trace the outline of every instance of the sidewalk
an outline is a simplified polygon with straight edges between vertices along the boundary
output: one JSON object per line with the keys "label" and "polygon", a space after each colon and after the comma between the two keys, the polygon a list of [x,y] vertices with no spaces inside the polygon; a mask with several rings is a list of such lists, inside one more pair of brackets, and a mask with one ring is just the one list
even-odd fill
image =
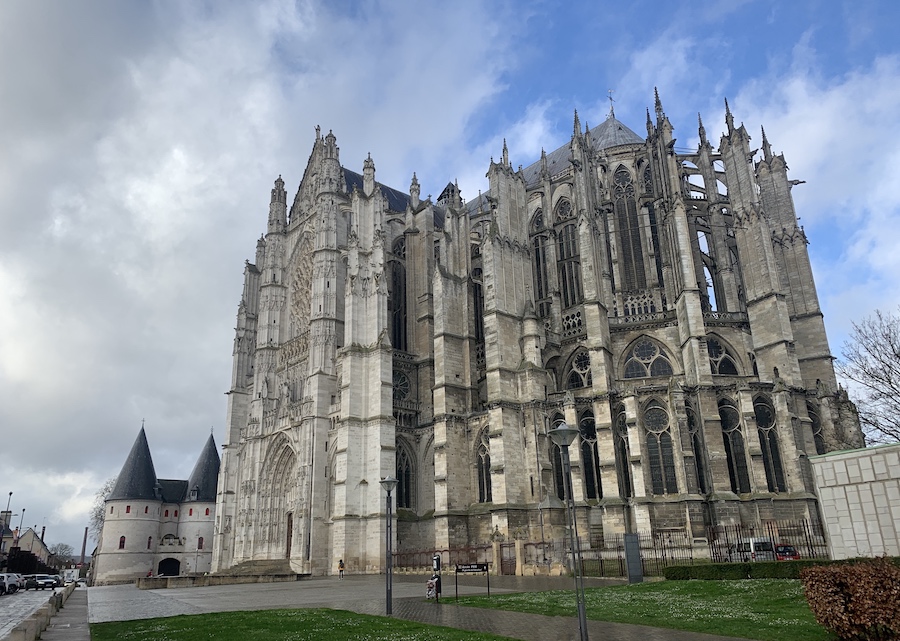
{"label": "sidewalk", "polygon": [[74,590],[65,603],[63,608],[54,616],[50,620],[49,626],[41,635],[41,641],[90,641],[90,633],[88,621],[88,588],[79,588]]}

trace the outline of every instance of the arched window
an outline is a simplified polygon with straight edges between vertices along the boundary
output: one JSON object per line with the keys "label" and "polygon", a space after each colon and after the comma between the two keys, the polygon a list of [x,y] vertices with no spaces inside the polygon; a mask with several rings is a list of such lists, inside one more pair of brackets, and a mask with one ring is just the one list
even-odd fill
{"label": "arched window", "polygon": [[148,550],[151,549],[152,541],[152,536],[150,537],[148,537],[147,544],[147,548]]}
{"label": "arched window", "polygon": [[550,310],[550,291],[547,261],[548,241],[545,229],[542,210],[538,209],[532,218],[531,233],[536,235],[532,238],[533,256],[533,269],[535,300],[539,316],[544,317],[548,315]]}
{"label": "arched window", "polygon": [[485,348],[484,317],[484,300],[482,280],[482,270],[478,268],[473,270],[472,277],[472,299],[475,325],[474,328],[475,334],[476,366],[483,369],[486,363]]}
{"label": "arched window", "polygon": [[567,389],[578,389],[592,386],[592,377],[590,369],[590,357],[588,351],[583,349],[576,352],[571,361],[569,373],[567,377],[566,386]]}
{"label": "arched window", "polygon": [[754,398],[754,409],[768,489],[771,492],[786,492],[786,486],[783,467],[778,444],[774,409],[767,398],[761,396]]}
{"label": "arched window", "polygon": [[145,510],[144,513],[147,514],[148,512],[148,506],[145,506]]}
{"label": "arched window", "polygon": [[204,546],[204,539],[203,537],[199,537],[198,540],[198,545],[197,549],[199,550],[203,550]]}
{"label": "arched window", "polygon": [[736,493],[750,493],[750,486],[744,440],[740,427],[740,414],[731,401],[723,399],[719,403],[719,414],[721,422],[727,464],[732,491]]}
{"label": "arched window", "polygon": [[131,509],[131,507],[132,506],[128,505],[126,507],[126,513],[130,513]]}
{"label": "arched window", "polygon": [[164,517],[169,517],[169,510],[165,510],[164,513]]}
{"label": "arched window", "polygon": [[175,510],[174,513],[174,517],[177,518],[178,516],[178,510]]}
{"label": "arched window", "polygon": [[[555,492],[557,497],[562,501],[566,501],[566,493],[565,478],[561,450],[558,446],[548,439],[550,450],[550,454]],[[551,423],[551,429],[555,429],[559,425],[565,422],[563,415],[558,413],[553,416]]]}
{"label": "arched window", "polygon": [[413,470],[412,461],[407,447],[398,441],[396,449],[396,477],[399,481],[397,487],[397,508],[413,509],[413,502],[412,500],[414,487],[413,480]]}
{"label": "arched window", "polygon": [[560,230],[558,238],[558,261],[559,283],[563,308],[571,307],[581,302],[583,298],[581,279],[580,258],[576,224],[572,223],[565,226]]}
{"label": "arched window", "polygon": [[595,420],[592,412],[588,411],[582,414],[579,423],[579,430],[581,438],[581,453],[586,499],[603,499],[602,485],[600,473],[600,460],[597,442],[597,436]]}
{"label": "arched window", "polygon": [[643,258],[643,251],[641,243],[641,226],[637,210],[634,187],[630,173],[624,167],[620,167],[614,174],[614,186],[613,193],[616,225],[619,233],[619,262],[621,274],[622,288],[625,291],[645,290],[647,284]]}
{"label": "arched window", "polygon": [[208,508],[206,508],[205,512],[205,516],[209,516],[210,512],[210,509]]}
{"label": "arched window", "polygon": [[669,414],[665,408],[659,401],[653,400],[648,403],[644,410],[643,419],[647,444],[652,491],[654,495],[672,494],[677,493],[673,447],[670,426]]}
{"label": "arched window", "polygon": [[486,430],[485,430],[482,435],[476,454],[476,469],[478,480],[478,503],[492,502],[491,474],[490,470],[491,464],[489,449]]}
{"label": "arched window", "polygon": [[640,378],[662,376],[672,376],[673,370],[668,355],[654,342],[646,338],[638,341],[628,354],[624,370],[624,378]]}
{"label": "arched window", "polygon": [[110,514],[113,514],[114,510],[114,506],[111,506],[110,509]]}
{"label": "arched window", "polygon": [[125,549],[126,537],[124,536],[120,536],[119,541],[118,549]]}
{"label": "arched window", "polygon": [[817,411],[813,404],[807,401],[807,408],[811,423],[816,452],[819,455],[825,454],[827,450],[823,434],[821,420]]}
{"label": "arched window", "polygon": [[[404,351],[408,350],[406,289],[406,278],[405,267],[401,262],[394,260],[389,262],[390,276],[390,287],[388,305],[391,328],[391,345],[396,349]],[[405,243],[403,247],[405,253]]]}
{"label": "arched window", "polygon": [[710,336],[706,339],[712,374],[723,376],[728,375],[737,377],[738,373],[734,358],[728,353],[719,340]]}
{"label": "arched window", "polygon": [[193,514],[193,510],[191,507],[189,510],[189,516],[192,516]]}
{"label": "arched window", "polygon": [[653,189],[652,176],[651,171],[649,166],[644,169],[643,176],[643,189],[645,194],[650,195],[653,193]]}
{"label": "arched window", "polygon": [[628,429],[625,408],[624,404],[619,404],[614,411],[614,422],[613,426],[614,434],[615,459],[620,498],[625,499],[633,496],[633,486],[631,472],[630,449],[628,435]]}
{"label": "arched window", "polygon": [[709,491],[705,450],[703,443],[703,434],[697,413],[690,401],[686,405],[686,413],[688,430],[691,440],[691,444],[694,462],[694,467],[698,485],[699,492],[706,495]]}

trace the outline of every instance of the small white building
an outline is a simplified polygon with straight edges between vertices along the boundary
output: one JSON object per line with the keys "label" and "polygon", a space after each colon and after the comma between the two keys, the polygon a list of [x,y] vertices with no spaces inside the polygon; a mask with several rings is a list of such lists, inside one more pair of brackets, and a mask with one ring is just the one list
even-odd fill
{"label": "small white building", "polygon": [[835,559],[880,556],[900,556],[900,443],[864,449],[833,452],[819,456],[810,457],[815,476],[815,481],[828,538],[830,555]]}
{"label": "small white building", "polygon": [[188,480],[157,479],[145,433],[142,427],[139,434],[110,494],[105,503],[105,519],[95,558],[93,585],[127,582],[150,574],[159,575],[201,574],[210,571],[215,517],[216,487],[220,461],[214,440],[211,434]]}

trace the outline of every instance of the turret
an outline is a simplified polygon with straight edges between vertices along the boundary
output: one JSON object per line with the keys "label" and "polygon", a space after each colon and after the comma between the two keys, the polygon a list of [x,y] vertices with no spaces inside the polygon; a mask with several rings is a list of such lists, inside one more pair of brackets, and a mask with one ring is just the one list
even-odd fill
{"label": "turret", "polygon": [[370,153],[364,162],[363,171],[363,191],[366,196],[369,197],[374,193],[375,187],[375,166]]}
{"label": "turret", "polygon": [[287,223],[286,212],[287,212],[286,199],[286,192],[284,189],[284,182],[279,174],[274,187],[271,191],[268,225],[268,233],[273,233],[283,231]]}
{"label": "turret", "polygon": [[414,171],[410,187],[410,203],[413,210],[417,209],[419,205],[420,201],[420,186],[415,172]]}

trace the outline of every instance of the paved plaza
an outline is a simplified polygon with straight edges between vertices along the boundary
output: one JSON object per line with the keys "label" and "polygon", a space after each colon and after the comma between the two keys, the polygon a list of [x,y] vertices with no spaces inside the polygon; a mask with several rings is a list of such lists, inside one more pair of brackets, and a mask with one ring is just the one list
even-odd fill
{"label": "paved plaza", "polygon": [[[310,579],[294,582],[151,590],[139,590],[133,585],[107,586],[76,590],[42,638],[54,641],[89,641],[88,620],[92,623],[228,611],[323,607],[347,610],[364,614],[385,615],[385,588],[383,575],[348,577],[342,581],[332,577]],[[454,582],[452,574],[445,578],[440,604],[425,599],[425,577],[396,576],[393,588],[393,617],[435,625],[486,632],[526,641],[564,641],[578,639],[577,618],[573,617],[554,617],[457,606],[453,604]],[[590,638],[608,641],[741,641],[734,638],[596,621],[588,621]],[[491,577],[491,594],[571,588],[571,580],[550,578]],[[25,601],[0,599],[0,616],[16,613],[28,616],[33,593]],[[465,577],[460,580],[459,595],[486,594],[486,584],[483,577]],[[44,593],[44,598],[34,600],[34,610],[50,596]],[[0,630],[0,640],[6,634]]]}

